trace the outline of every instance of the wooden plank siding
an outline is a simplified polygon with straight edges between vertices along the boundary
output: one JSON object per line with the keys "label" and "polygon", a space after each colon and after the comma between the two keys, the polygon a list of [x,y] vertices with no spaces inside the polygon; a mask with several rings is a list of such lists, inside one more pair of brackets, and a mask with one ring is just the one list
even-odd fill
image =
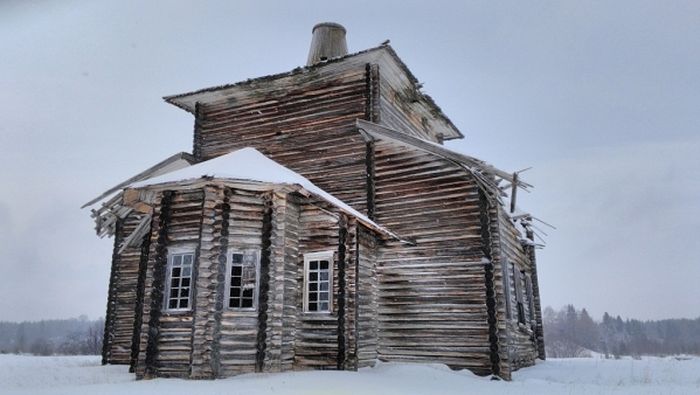
{"label": "wooden plank siding", "polygon": [[387,242],[377,262],[379,337],[378,353],[380,359],[395,361],[442,362],[454,367],[468,368],[480,374],[490,374],[487,313],[485,303],[484,265],[480,229],[478,187],[466,172],[451,163],[417,151],[407,150],[392,143],[375,141],[376,220],[402,236],[416,240],[415,247],[392,241]]}

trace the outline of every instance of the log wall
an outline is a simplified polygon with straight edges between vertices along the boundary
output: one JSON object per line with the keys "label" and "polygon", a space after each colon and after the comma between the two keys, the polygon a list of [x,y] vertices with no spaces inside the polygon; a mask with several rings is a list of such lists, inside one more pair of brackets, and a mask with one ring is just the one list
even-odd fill
{"label": "log wall", "polygon": [[378,242],[373,233],[359,226],[356,239],[357,281],[357,326],[357,352],[357,368],[373,366],[377,357],[378,337],[378,304],[377,300],[378,288],[376,265],[378,254]]}
{"label": "log wall", "polygon": [[[505,344],[507,352],[503,356],[510,372],[526,366],[533,366],[538,355],[537,341],[535,332],[537,325],[535,320],[530,320],[530,303],[528,303],[526,283],[521,278],[519,274],[521,270],[532,277],[534,267],[529,255],[520,240],[520,234],[502,206],[498,206],[493,222],[498,224],[498,247],[501,255],[499,271],[501,276],[507,275],[508,277],[506,281],[501,277],[499,283],[503,297],[509,297],[510,303],[502,303],[502,317],[506,327],[502,329],[507,340]],[[523,304],[526,323],[519,323],[517,302],[516,281],[518,281],[523,295]],[[510,306],[510,315],[505,311]],[[504,284],[508,287],[507,291],[503,289]]]}
{"label": "log wall", "polygon": [[[194,152],[201,161],[249,146],[306,177],[312,182],[404,237],[416,240],[413,246],[391,240],[379,249],[372,233],[326,204],[278,194],[219,189],[174,193],[172,203],[154,213],[145,281],[144,311],[137,350],[139,378],[150,374],[186,377],[222,377],[245,372],[297,369],[352,369],[373,364],[375,358],[394,361],[439,362],[485,374],[494,373],[492,330],[498,328],[498,365],[506,378],[512,369],[532,363],[532,336],[506,319],[502,270],[505,261],[532,262],[496,207],[489,208],[490,238],[483,238],[478,188],[472,176],[450,161],[383,141],[366,142],[355,128],[355,118],[368,119],[436,143],[443,138],[431,131],[428,122],[405,106],[417,92],[407,89],[397,91],[396,70],[374,66],[339,69],[337,75],[304,75],[261,84],[254,95],[196,106]],[[169,246],[201,243],[193,313],[159,314],[157,296],[165,249]],[[225,271],[226,253],[234,249],[260,249],[262,275],[259,287],[263,294],[259,311],[236,311],[223,308],[222,283],[215,281]],[[331,314],[303,313],[303,253],[334,250],[333,308]],[[487,292],[491,277],[498,308],[495,312],[486,308]],[[483,244],[492,242],[490,259]]]}
{"label": "log wall", "polygon": [[338,268],[337,253],[339,229],[338,217],[315,204],[305,204],[300,207],[299,220],[300,225],[299,248],[297,282],[300,286],[300,299],[297,304],[298,314],[296,329],[294,356],[294,369],[301,370],[310,368],[331,369],[337,369],[338,343],[338,332],[337,297],[333,296],[331,313],[304,313],[302,300],[304,279],[303,266],[303,254],[312,252],[335,251],[333,263],[333,289],[338,290]]}
{"label": "log wall", "polygon": [[219,344],[212,340],[220,334],[219,320],[223,307],[224,286],[218,281],[218,277],[225,275],[225,263],[230,209],[228,202],[227,192],[220,184],[203,187],[203,202],[201,213],[197,255],[193,269],[194,277],[192,282],[194,286],[191,291],[193,296],[191,332],[191,366],[189,374],[189,378],[211,378],[218,376],[219,366],[219,349],[214,346]]}
{"label": "log wall", "polygon": [[[197,303],[196,286],[189,291],[193,294],[191,298],[192,311],[184,312],[162,313],[157,338],[158,343],[156,360],[157,368],[157,374],[162,377],[187,377],[190,373],[190,367],[193,348],[193,319],[196,312]],[[204,192],[200,190],[192,191],[179,191],[174,194],[170,207],[170,216],[167,231],[167,248],[186,247],[196,253],[193,268],[203,266],[198,263],[197,254],[203,217]],[[199,279],[195,268],[192,280],[192,284],[197,284]]]}
{"label": "log wall", "polygon": [[[254,372],[256,361],[256,349],[258,329],[258,313],[254,311],[241,311],[226,308],[228,299],[224,298],[224,308],[221,315],[219,352],[220,366],[219,376],[224,377],[242,373]],[[260,193],[237,190],[232,190],[229,195],[230,212],[229,217],[228,248],[229,252],[251,249],[262,250],[262,236],[264,201]]]}
{"label": "log wall", "polygon": [[130,364],[131,358],[132,341],[135,318],[135,312],[137,308],[137,295],[139,271],[139,265],[141,257],[141,250],[139,246],[127,248],[119,254],[118,251],[124,239],[132,233],[141,220],[141,215],[131,214],[119,222],[115,236],[115,250],[113,255],[112,270],[105,327],[105,340],[103,350],[103,362],[113,364]]}
{"label": "log wall", "polygon": [[466,172],[451,163],[417,151],[408,150],[388,142],[376,141],[375,146],[376,217],[378,222],[401,235],[416,240],[416,246],[406,246],[397,242],[387,242],[377,264],[378,290],[379,337],[378,354],[380,359],[395,361],[440,362],[456,367],[468,368],[479,374],[490,374],[488,327],[482,244],[480,230],[478,187]]}
{"label": "log wall", "polygon": [[284,265],[284,280],[282,285],[284,297],[284,301],[282,321],[283,321],[281,344],[281,370],[285,371],[294,369],[295,357],[295,340],[299,317],[303,308],[302,293],[303,279],[300,283],[298,274],[300,270],[298,257],[301,253],[299,246],[299,239],[301,231],[300,224],[300,213],[299,200],[288,196],[284,209]]}
{"label": "log wall", "polygon": [[[365,357],[364,364],[370,364],[376,355],[376,280],[365,278],[359,290],[356,284],[359,275],[372,276],[376,254],[374,233],[364,228],[361,242],[357,237],[358,225],[354,218],[349,218],[327,203],[274,192],[260,192],[225,188],[220,185],[207,185],[202,189],[166,192],[156,200],[143,279],[142,324],[136,333],[135,368],[138,378],[163,377],[216,378],[257,371],[271,372],[296,369],[357,369],[359,352]],[[225,284],[227,256],[231,251],[260,250],[260,267],[258,311],[228,309]],[[331,313],[303,313],[303,256],[305,252],[334,251],[333,284],[334,294]],[[163,309],[168,250],[183,247],[195,252],[191,311],[169,312]],[[358,293],[367,301],[358,309]],[[368,330],[358,333],[358,326]],[[361,258],[362,269],[356,264]]]}
{"label": "log wall", "polygon": [[422,115],[414,110],[412,104],[418,100],[418,94],[413,84],[409,83],[396,64],[385,63],[380,71],[377,66],[376,72],[379,83],[378,92],[379,102],[379,117],[372,121],[382,125],[429,141],[442,143],[442,136],[435,133],[431,126],[426,114]]}
{"label": "log wall", "polygon": [[248,146],[253,147],[272,159],[310,179],[318,186],[359,210],[364,212],[366,205],[365,142],[355,129],[354,124],[355,118],[365,118],[368,93],[367,72],[363,66],[344,71],[337,75],[312,80],[306,75],[301,75],[294,79],[274,82],[246,100],[198,106],[195,127],[196,137],[194,151],[198,158],[206,160]]}
{"label": "log wall", "polygon": [[[358,294],[359,290],[358,277],[359,273],[358,260],[358,224],[356,220],[341,213],[338,250],[339,254],[339,261],[342,254],[343,270],[337,273],[339,285],[336,293],[343,298],[343,310],[338,306],[339,323],[338,328],[343,332],[338,334],[337,340],[339,347],[337,358],[337,368],[345,370],[358,370],[358,359],[359,315],[359,307]],[[341,285],[341,278],[344,283]]]}
{"label": "log wall", "polygon": [[[168,248],[185,247],[197,252],[201,232],[204,195],[200,189],[191,191],[165,192],[164,198],[156,202],[151,234],[151,247],[145,275],[145,288],[143,308],[143,324],[141,330],[138,360],[136,368],[137,377],[188,377],[190,372],[193,344],[193,311],[169,312],[162,310],[164,285],[166,274]],[[196,272],[192,282],[196,284],[197,279]],[[195,256],[195,267],[199,265]],[[194,295],[192,301],[197,300]]]}

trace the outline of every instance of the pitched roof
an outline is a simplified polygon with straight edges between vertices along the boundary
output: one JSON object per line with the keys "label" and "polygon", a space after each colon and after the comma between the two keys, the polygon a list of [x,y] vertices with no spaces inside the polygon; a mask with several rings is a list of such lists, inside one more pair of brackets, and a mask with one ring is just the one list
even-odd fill
{"label": "pitched roof", "polygon": [[328,193],[314,184],[306,178],[269,158],[253,148],[248,147],[202,162],[188,166],[153,177],[130,183],[122,188],[140,188],[178,183],[193,180],[215,178],[221,180],[243,181],[270,184],[296,186],[306,192],[326,201],[344,212],[356,218],[367,227],[392,238],[402,240],[398,235],[373,221],[344,202]]}
{"label": "pitched roof", "polygon": [[185,152],[181,152],[171,156],[147,169],[120,183],[109,189],[81,206],[83,208],[90,206],[108,197],[123,188],[124,188],[133,183],[139,181],[165,173],[184,167],[188,166],[196,162],[195,158],[190,154]]}

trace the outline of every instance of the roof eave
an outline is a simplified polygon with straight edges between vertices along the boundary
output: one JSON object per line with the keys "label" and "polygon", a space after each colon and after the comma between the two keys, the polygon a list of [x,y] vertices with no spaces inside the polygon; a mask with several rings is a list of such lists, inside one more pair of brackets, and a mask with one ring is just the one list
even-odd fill
{"label": "roof eave", "polygon": [[328,203],[346,214],[355,218],[366,227],[379,234],[385,239],[393,239],[397,241],[408,243],[413,243],[400,236],[392,231],[361,215],[360,216],[341,207],[328,200],[322,196],[308,190],[299,184],[281,183],[275,183],[262,181],[208,176],[202,176],[202,177],[144,185],[133,187],[135,189],[152,189],[157,191],[161,190],[185,188],[198,188],[205,184],[209,184],[213,183],[236,187],[240,187],[244,186],[258,190],[278,190],[284,192],[298,192],[305,196],[313,196]]}
{"label": "roof eave", "polygon": [[171,156],[160,162],[126,180],[119,183],[81,206],[81,209],[91,206],[100,201],[131,184],[151,177],[155,173],[160,170],[165,168],[169,165],[179,160],[183,160],[191,165],[196,162],[195,157],[186,152],[181,152]]}
{"label": "roof eave", "polygon": [[[359,56],[373,52],[384,51],[393,59],[406,76],[410,83],[417,87],[419,85],[419,81],[390,45],[386,44],[371,48],[344,56],[335,58],[309,66],[299,67],[289,71],[245,80],[234,83],[210,87],[184,93],[165,96],[163,98],[166,102],[193,114],[196,112],[192,101],[185,101],[183,99],[202,94],[240,87],[267,80],[273,80],[296,75],[337,63]],[[451,120],[436,103],[431,96],[422,92],[416,87],[416,92],[421,96],[435,118],[440,119],[453,134],[445,136],[443,140],[461,139],[465,137]]]}

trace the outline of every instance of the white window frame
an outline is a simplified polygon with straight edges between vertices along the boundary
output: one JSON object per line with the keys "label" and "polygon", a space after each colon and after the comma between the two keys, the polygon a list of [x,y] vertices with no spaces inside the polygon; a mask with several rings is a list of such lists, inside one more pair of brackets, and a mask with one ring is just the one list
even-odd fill
{"label": "white window frame", "polygon": [[[303,308],[305,313],[314,314],[331,314],[333,310],[334,291],[333,287],[334,279],[334,255],[335,251],[325,251],[309,253],[304,254],[304,269]],[[328,260],[329,264],[329,301],[328,299],[329,306],[328,310],[314,311],[309,311],[309,291],[308,293],[309,265],[310,261],[314,261],[316,260]]]}
{"label": "white window frame", "polygon": [[[192,311],[192,306],[195,276],[194,275],[194,270],[197,256],[195,248],[180,247],[182,248],[168,248],[166,271],[166,281],[164,289],[164,294],[163,311],[168,312],[185,312]],[[179,256],[181,255],[192,255],[192,259],[189,290],[188,299],[188,308],[169,308],[172,274],[172,265],[174,256]]]}
{"label": "white window frame", "polygon": [[[224,306],[225,310],[238,311],[257,311],[260,288],[260,267],[261,251],[258,249],[235,249],[227,251],[226,279],[225,280],[225,293],[224,298],[225,302]],[[253,307],[229,307],[230,298],[231,278],[231,272],[233,263],[232,254],[240,254],[245,255],[246,251],[254,251],[256,254],[256,260],[255,267],[256,271],[255,288],[253,295]]]}

